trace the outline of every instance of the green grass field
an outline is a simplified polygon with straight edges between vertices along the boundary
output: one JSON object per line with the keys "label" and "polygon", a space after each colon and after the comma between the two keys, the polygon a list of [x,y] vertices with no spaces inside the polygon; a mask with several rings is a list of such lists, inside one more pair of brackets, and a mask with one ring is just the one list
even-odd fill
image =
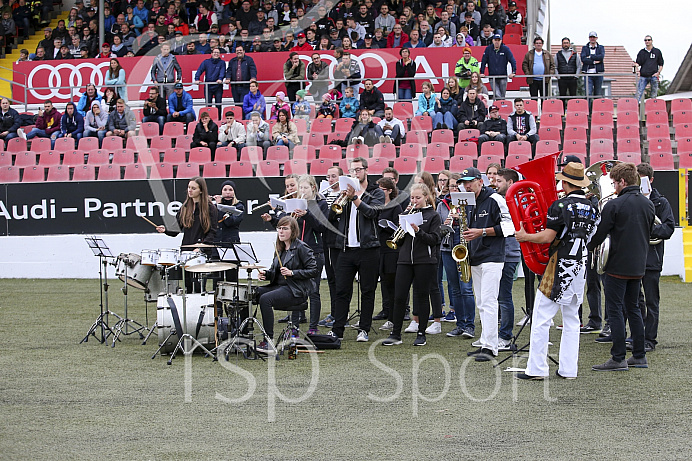
{"label": "green grass field", "polygon": [[[658,348],[648,355],[650,368],[617,373],[593,373],[590,366],[607,360],[610,346],[594,343],[595,335],[582,335],[579,378],[573,381],[520,382],[489,364],[466,360],[471,341],[439,335],[428,336],[428,346],[412,348],[413,335],[405,335],[405,345],[389,348],[371,346],[385,334],[371,335],[371,343],[355,343],[356,330],[348,330],[341,350],[317,355],[301,354],[297,360],[248,361],[231,357],[231,362],[215,362],[197,355],[188,359],[178,356],[170,367],[165,356],[152,359],[157,335],[144,347],[137,335],[127,336],[114,349],[91,339],[85,344],[78,344],[98,313],[98,280],[0,280],[0,416],[0,459],[280,459],[509,459],[513,458],[582,459],[679,459],[687,456],[692,415],[690,286],[670,277],[662,279],[662,316]],[[130,317],[144,323],[144,305],[140,291],[130,290]],[[123,299],[119,282],[111,285],[110,308],[121,315]],[[523,291],[520,280],[515,286],[516,318],[520,319]],[[551,330],[552,354],[557,357],[560,331]],[[149,307],[149,323],[155,320],[155,306]],[[445,323],[443,334],[454,327]],[[317,385],[308,392],[312,377]],[[519,342],[527,342],[526,331]]]}

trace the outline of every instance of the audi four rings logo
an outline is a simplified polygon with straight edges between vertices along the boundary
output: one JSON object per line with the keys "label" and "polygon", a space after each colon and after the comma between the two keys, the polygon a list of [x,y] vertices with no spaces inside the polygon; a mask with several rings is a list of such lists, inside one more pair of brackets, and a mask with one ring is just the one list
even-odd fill
{"label": "audi four rings logo", "polygon": [[[41,64],[33,68],[28,77],[28,83],[27,85],[32,96],[44,100],[53,98],[65,100],[71,99],[70,88],[80,88],[88,83],[92,83],[99,87],[104,84],[105,74],[110,62],[106,61],[98,64],[87,62],[76,65],[65,63],[54,66],[50,64]],[[34,85],[34,79],[42,82],[47,81],[36,76],[44,72],[48,72],[47,84],[48,88],[41,88],[41,85]],[[89,70],[92,72],[89,76]]]}

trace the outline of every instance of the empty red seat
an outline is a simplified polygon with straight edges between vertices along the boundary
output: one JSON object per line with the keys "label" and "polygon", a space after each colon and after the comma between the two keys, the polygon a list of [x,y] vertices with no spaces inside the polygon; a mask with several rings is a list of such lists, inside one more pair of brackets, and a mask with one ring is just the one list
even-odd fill
{"label": "empty red seat", "polygon": [[175,137],[175,147],[178,148],[183,149],[187,151],[189,150],[192,142],[193,136],[191,135],[179,135]]}
{"label": "empty red seat", "polygon": [[671,101],[671,112],[674,117],[677,112],[684,111],[692,112],[692,99],[688,98],[677,98],[672,100]]}
{"label": "empty red seat", "polygon": [[180,122],[168,122],[164,124],[163,136],[174,137],[185,134],[184,131],[184,124]]}
{"label": "empty red seat", "polygon": [[432,133],[431,143],[446,143],[450,145],[450,146],[454,144],[455,140],[454,139],[454,134],[452,130],[446,130],[434,130]]}
{"label": "empty red seat", "polygon": [[532,114],[536,117],[538,116],[538,103],[536,100],[530,99],[524,99],[524,107],[526,111],[531,113]]}
{"label": "empty red seat", "polygon": [[618,152],[618,160],[625,162],[633,163],[637,165],[641,163],[641,153],[637,152]]}
{"label": "empty red seat", "polygon": [[559,152],[559,143],[554,140],[548,140],[542,139],[536,143],[536,148],[535,157],[539,157],[552,154]]}
{"label": "empty red seat", "polygon": [[[416,159],[422,159],[423,156],[422,145],[417,143],[407,143],[401,145],[399,153],[399,157],[412,157]],[[453,144],[453,136],[451,144]],[[450,130],[450,134],[454,135],[452,134]]]}
{"label": "empty red seat", "polygon": [[24,168],[23,169],[22,182],[43,182],[45,179],[45,168],[42,166],[29,166]]}
{"label": "empty red seat", "polygon": [[487,170],[488,166],[492,163],[496,163],[501,164],[502,160],[504,159],[504,155],[501,156],[495,155],[482,154],[478,157],[477,164],[477,168],[483,172]]}
{"label": "empty red seat", "polygon": [[74,138],[70,137],[63,137],[55,140],[54,147],[51,149],[60,152],[75,150],[76,146]]}
{"label": "empty red seat", "polygon": [[200,164],[196,163],[188,162],[190,163],[184,163],[177,166],[176,178],[181,178],[186,179],[198,176],[200,176]]}
{"label": "empty red seat", "polygon": [[56,165],[60,165],[60,153],[51,151],[52,152],[44,152],[39,154],[39,160],[38,164],[42,166],[47,167]]}
{"label": "empty red seat", "polygon": [[341,147],[337,145],[325,145],[319,149],[319,158],[327,159],[334,161],[340,161],[343,157],[343,153]]}
{"label": "empty red seat", "polygon": [[191,149],[190,152],[188,161],[192,163],[205,163],[211,161],[211,152],[210,148],[206,147],[197,147]]}
{"label": "empty red seat", "polygon": [[672,156],[672,149],[671,140],[668,138],[652,138],[648,140],[649,142],[649,155],[659,154],[663,154]]}
{"label": "empty red seat", "polygon": [[666,111],[666,101],[662,99],[658,98],[651,98],[645,100],[645,111],[648,115],[649,112],[658,111]]}
{"label": "empty red seat", "polygon": [[107,180],[116,181],[121,179],[121,169],[120,165],[104,165],[99,167],[97,179],[100,180]]}
{"label": "empty red seat", "polygon": [[286,160],[284,163],[284,175],[294,174],[301,175],[307,174],[308,170],[307,169],[307,165],[308,165],[307,161],[298,159],[294,159],[292,160]]}
{"label": "empty red seat", "polygon": [[237,156],[237,152],[235,147],[226,146],[224,147],[217,147],[214,157],[214,162],[221,162],[229,164],[238,160]]}
{"label": "empty red seat", "polygon": [[29,167],[37,165],[37,156],[36,152],[28,152],[21,152],[16,154],[15,158],[14,167]]}
{"label": "empty red seat", "polygon": [[432,117],[428,116],[415,116],[411,122],[411,130],[422,130],[426,132],[431,132],[433,128],[432,123]]}
{"label": "empty red seat", "polygon": [[230,164],[229,177],[253,177],[253,171],[252,164],[248,161],[237,161]]}
{"label": "empty red seat", "polygon": [[599,139],[613,139],[613,132],[611,127],[603,126],[592,126],[590,136],[590,140]]}
{"label": "empty red seat", "polygon": [[368,174],[379,175],[383,174],[384,169],[389,167],[390,160],[386,158],[373,158],[369,160],[368,169]]}
{"label": "empty red seat", "polygon": [[16,183],[20,181],[20,169],[16,167],[8,166],[0,167],[0,183]]}
{"label": "empty red seat", "polygon": [[600,139],[599,140],[595,140],[590,143],[590,153],[592,157],[595,154],[602,154],[600,153],[612,154],[614,153],[613,140]]}
{"label": "empty red seat", "polygon": [[506,100],[497,100],[493,103],[498,107],[500,116],[505,119],[514,111],[514,106],[512,101]]}
{"label": "empty red seat", "polygon": [[674,160],[673,156],[665,153],[661,153],[657,152],[651,153],[650,150],[649,157],[649,163],[654,170],[674,170]]}
{"label": "empty red seat", "polygon": [[152,122],[143,122],[140,126],[139,134],[147,138],[151,139],[160,135],[160,129],[158,123]]}
{"label": "empty red seat", "polygon": [[53,165],[48,168],[48,172],[47,181],[52,182],[62,182],[69,181],[69,167],[57,165]]}
{"label": "empty red seat", "polygon": [[670,138],[669,128],[667,124],[663,125],[658,124],[650,125],[647,122],[647,139],[658,138]]}
{"label": "empty red seat", "polygon": [[148,137],[142,135],[136,136],[128,137],[126,143],[125,148],[138,151],[140,150],[144,150],[149,148],[148,141]]}
{"label": "empty red seat", "polygon": [[633,98],[621,98],[617,100],[617,106],[618,114],[625,111],[638,112],[639,108],[639,103],[637,99]]}
{"label": "empty red seat", "polygon": [[434,156],[438,157],[442,157],[449,160],[450,154],[450,148],[451,144],[445,143],[441,143],[437,142],[435,143],[431,143],[427,146],[426,157]]}
{"label": "empty red seat", "polygon": [[292,158],[295,159],[299,159],[307,161],[312,160],[316,158],[316,147],[309,145],[298,145],[294,147]]}
{"label": "empty red seat", "polygon": [[330,144],[335,140],[344,141],[344,143],[347,139],[349,133],[347,132],[332,132],[327,135],[327,139],[325,143]]}
{"label": "empty red seat", "polygon": [[272,176],[280,176],[280,165],[279,161],[273,160],[265,160],[257,163],[257,170],[256,172],[257,176],[265,177]]}
{"label": "empty red seat", "polygon": [[326,134],[332,132],[332,123],[331,119],[321,118],[323,119],[314,119],[311,124],[310,131],[312,133],[319,133]]}
{"label": "empty red seat", "polygon": [[611,112],[599,111],[600,112],[593,111],[591,117],[591,130],[598,126],[606,126],[612,129],[614,125],[612,113]]}
{"label": "empty red seat", "polygon": [[289,151],[288,146],[278,145],[276,146],[270,146],[267,151],[266,160],[274,160],[280,162],[278,163],[283,163],[289,160]]}
{"label": "empty red seat", "polygon": [[538,135],[540,140],[549,141],[554,141],[558,144],[561,144],[561,138],[559,129],[547,127],[541,127],[538,131]]}
{"label": "empty red seat", "polygon": [[355,119],[347,117],[348,118],[342,118],[336,119],[333,131],[342,133],[347,134],[351,131],[352,126]]}
{"label": "empty red seat", "polygon": [[641,144],[639,138],[634,139],[618,139],[617,143],[618,145],[618,152],[641,152]]}
{"label": "empty red seat", "polygon": [[553,128],[558,130],[562,130],[562,114],[547,113],[543,113],[540,119],[540,128]]}
{"label": "empty red seat", "polygon": [[362,157],[366,158],[369,157],[369,149],[367,145],[361,144],[351,144],[346,147],[345,152],[345,158],[350,160],[358,157]]}
{"label": "empty red seat", "polygon": [[147,179],[147,166],[140,164],[131,164],[125,165],[124,180],[143,180]]}
{"label": "empty red seat", "polygon": [[562,99],[545,99],[542,104],[542,118],[547,114],[555,114],[561,117],[564,113],[564,107]]}
{"label": "empty red seat", "polygon": [[230,111],[234,113],[234,119],[238,121],[242,120],[243,116],[242,111],[242,107],[238,106],[227,106],[222,109],[222,114],[224,121],[225,119],[225,114]]}
{"label": "empty red seat", "polygon": [[459,156],[476,159],[478,156],[478,147],[476,143],[472,142],[460,142],[455,144],[454,153],[454,157],[459,157]]}
{"label": "empty red seat", "polygon": [[692,153],[692,137],[688,137],[686,138],[678,139],[677,142],[677,151],[678,155],[688,154]]}
{"label": "empty red seat", "polygon": [[413,143],[417,143],[423,145],[428,145],[428,132],[423,130],[412,130],[406,134],[406,142]]}
{"label": "empty red seat", "polygon": [[509,143],[508,150],[508,155],[525,155],[531,158],[532,154],[532,147],[530,142],[524,141],[513,141]]}
{"label": "empty red seat", "polygon": [[[164,152],[168,149],[172,148],[171,138],[167,136],[155,136],[151,138],[151,150],[157,152]],[[189,144],[185,147],[189,149]]]}
{"label": "empty red seat", "polygon": [[1,151],[0,152],[0,166],[12,166],[13,161],[12,157],[13,157],[12,153]]}
{"label": "empty red seat", "polygon": [[692,124],[692,110],[684,110],[686,111],[673,112],[673,125],[675,126],[683,124]]}
{"label": "empty red seat", "polygon": [[638,124],[633,126],[631,125],[622,125],[618,122],[617,134],[617,138],[618,142],[623,139],[640,139],[640,134]]}
{"label": "empty red seat", "polygon": [[310,174],[314,176],[325,176],[330,168],[334,165],[335,161],[328,159],[324,159],[314,159],[309,161],[310,167]]}
{"label": "empty red seat", "polygon": [[586,112],[588,115],[589,109],[589,105],[586,99],[569,99],[567,103],[567,112]]}
{"label": "empty red seat", "polygon": [[655,110],[656,111],[646,112],[646,119],[647,125],[650,124],[668,124],[668,114],[664,109],[663,111]]}
{"label": "empty red seat", "polygon": [[523,28],[521,24],[511,23],[510,23],[505,26],[505,33],[508,34],[513,34],[521,36],[523,33]]}
{"label": "empty red seat", "polygon": [[477,157],[477,155],[467,156],[460,155],[458,156],[456,155],[450,159],[450,163],[449,167],[450,171],[455,172],[460,172],[467,168],[474,166],[474,161]]}
{"label": "empty red seat", "polygon": [[83,165],[75,167],[72,179],[72,181],[92,181],[96,179],[95,166],[91,164]]}
{"label": "empty red seat", "polygon": [[440,171],[446,169],[445,161],[450,157],[439,156],[435,156],[427,155],[423,160],[422,169],[423,171],[434,172]]}
{"label": "empty red seat", "polygon": [[565,118],[566,122],[565,124],[566,128],[573,127],[582,127],[587,130],[588,126],[588,111],[584,112],[570,112],[568,111]]}
{"label": "empty red seat", "polygon": [[505,162],[505,168],[510,168],[510,169],[514,168],[518,165],[525,163],[531,160],[531,156],[526,154],[513,154],[506,157]]}
{"label": "empty red seat", "polygon": [[574,140],[578,140],[587,141],[586,128],[580,126],[578,127],[576,126],[566,127],[564,134],[564,142]]}
{"label": "empty red seat", "polygon": [[393,164],[395,169],[401,174],[414,174],[418,172],[417,159],[419,157],[408,157],[400,156],[394,160]]}
{"label": "empty red seat", "polygon": [[[152,165],[158,163],[162,161],[162,157],[158,150],[147,149],[137,153],[137,162],[146,165]],[[123,151],[115,151],[118,152],[125,152]]]}
{"label": "empty red seat", "polygon": [[296,124],[297,130],[297,135],[300,137],[304,137],[307,133],[307,121],[303,119],[294,118],[292,121]]}
{"label": "empty red seat", "polygon": [[638,112],[634,111],[625,111],[621,112],[619,111],[617,115],[617,124],[618,128],[624,125],[633,127],[634,128],[639,128],[639,116]]}
{"label": "empty red seat", "polygon": [[85,162],[85,156],[84,152],[80,151],[71,151],[69,152],[65,152],[63,155],[62,165],[70,166],[74,166],[83,165]]}
{"label": "empty red seat", "polygon": [[110,154],[108,151],[100,150],[90,151],[87,154],[87,164],[97,166],[110,164]]}
{"label": "empty red seat", "polygon": [[105,151],[112,152],[118,150],[123,149],[123,138],[116,136],[113,136],[104,138],[101,149]]}
{"label": "empty red seat", "polygon": [[223,178],[227,177],[227,166],[225,163],[215,162],[207,162],[202,165],[202,176],[206,178]]}
{"label": "empty red seat", "polygon": [[373,158],[378,158],[385,159],[389,161],[393,161],[396,157],[396,149],[393,143],[377,143],[373,148]]}
{"label": "empty red seat", "polygon": [[592,105],[592,115],[594,111],[595,112],[609,112],[612,114],[614,111],[614,103],[612,99],[606,98],[601,98],[593,100]]}
{"label": "empty red seat", "polygon": [[4,151],[14,153],[27,151],[28,150],[27,146],[27,142],[24,138],[17,137],[7,141],[6,150]]}
{"label": "empty red seat", "polygon": [[184,149],[170,148],[165,151],[163,159],[163,163],[166,163],[171,165],[176,164],[181,164],[186,162],[186,155]]}
{"label": "empty red seat", "polygon": [[503,37],[503,42],[507,45],[522,45],[521,41],[522,35],[520,34],[505,34]]}
{"label": "empty red seat", "polygon": [[[582,140],[572,140],[568,141],[565,141],[563,145],[563,155],[567,155],[569,154],[577,156],[583,160],[586,156],[587,153],[586,142]],[[612,139],[610,142],[612,143]]]}
{"label": "empty red seat", "polygon": [[169,163],[155,163],[151,168],[150,179],[173,179],[174,177],[173,169],[173,165]]}
{"label": "empty red seat", "polygon": [[612,153],[603,152],[601,153],[591,153],[589,157],[590,163],[591,164],[593,164],[601,161],[610,160],[614,160],[614,154]]}
{"label": "empty red seat", "polygon": [[392,108],[394,117],[400,119],[405,123],[405,120],[414,118],[413,106],[411,102],[405,101],[403,102],[398,102],[394,103]]}
{"label": "empty red seat", "polygon": [[316,147],[321,147],[325,142],[325,134],[327,133],[319,133],[313,132],[311,129],[311,132],[307,135],[307,139],[302,140],[310,145],[312,145]]}
{"label": "empty red seat", "polygon": [[125,149],[116,151],[113,153],[112,164],[117,165],[125,165],[135,163],[135,151],[131,149]]}
{"label": "empty red seat", "polygon": [[31,151],[36,153],[43,152],[47,152],[52,150],[51,140],[48,138],[33,138],[31,141]]}

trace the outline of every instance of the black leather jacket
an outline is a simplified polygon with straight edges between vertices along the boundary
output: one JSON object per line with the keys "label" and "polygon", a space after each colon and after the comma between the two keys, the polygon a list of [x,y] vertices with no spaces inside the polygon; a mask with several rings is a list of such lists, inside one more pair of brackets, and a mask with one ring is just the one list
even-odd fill
{"label": "black leather jacket", "polygon": [[[305,243],[300,240],[294,240],[287,252],[282,258],[283,266],[293,271],[293,276],[286,277],[286,282],[291,291],[294,296],[299,298],[308,296],[314,291],[315,287],[313,280],[318,274],[316,262],[313,252]],[[278,283],[278,277],[282,277],[278,259],[275,257],[270,268],[266,271],[265,276],[272,286]]]}
{"label": "black leather jacket", "polygon": [[[361,196],[361,203],[358,207],[357,224],[356,232],[360,243],[360,248],[367,249],[380,247],[379,234],[377,221],[379,212],[377,208],[372,208],[384,205],[384,192],[375,184],[371,182]],[[329,216],[329,221],[334,223],[339,232],[336,237],[336,247],[345,251],[346,249],[347,237],[349,229],[349,215],[354,202],[349,202],[344,209],[342,214],[338,215],[330,209]]]}

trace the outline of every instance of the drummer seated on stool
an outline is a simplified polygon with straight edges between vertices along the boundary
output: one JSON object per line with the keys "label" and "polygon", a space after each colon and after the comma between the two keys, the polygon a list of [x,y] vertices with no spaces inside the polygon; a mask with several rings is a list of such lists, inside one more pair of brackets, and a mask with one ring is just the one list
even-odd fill
{"label": "drummer seated on stool", "polygon": [[[303,305],[314,288],[313,278],[317,275],[317,265],[312,251],[307,245],[297,238],[299,234],[299,227],[296,220],[289,216],[284,216],[278,221],[277,228],[276,255],[270,268],[265,271],[259,271],[259,280],[266,280],[271,283],[258,289],[260,311],[262,312],[263,325],[269,339],[273,338],[274,315],[273,308],[283,310],[299,309]],[[266,341],[262,341],[258,348],[266,350]]]}

